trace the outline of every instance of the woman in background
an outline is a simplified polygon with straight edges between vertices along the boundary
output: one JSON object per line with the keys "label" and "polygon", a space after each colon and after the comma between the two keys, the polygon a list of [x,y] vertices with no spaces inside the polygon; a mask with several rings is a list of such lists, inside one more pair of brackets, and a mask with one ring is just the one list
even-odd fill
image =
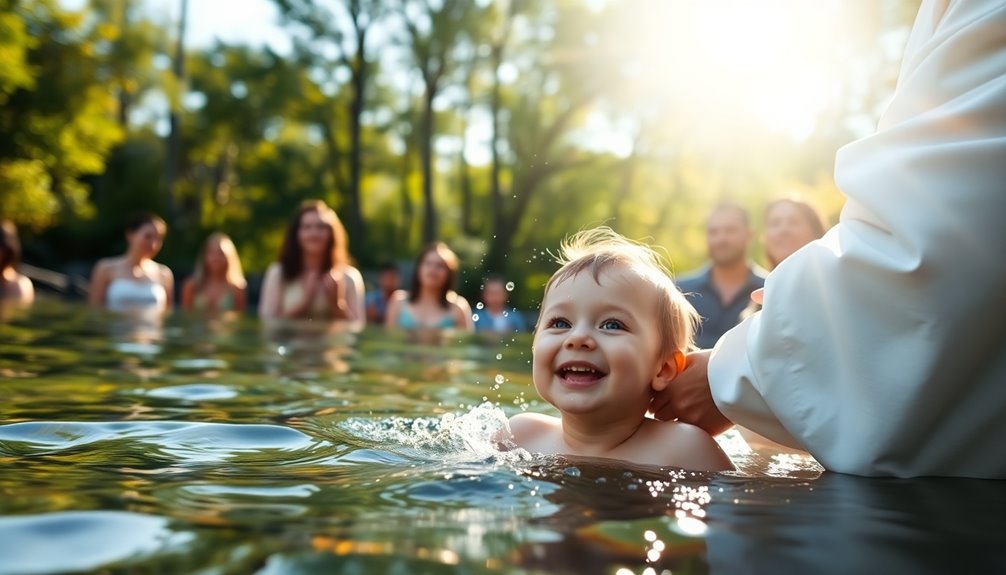
{"label": "woman in background", "polygon": [[16,267],[20,262],[21,248],[15,225],[10,220],[0,220],[0,300],[23,305],[31,304],[34,299],[34,289],[31,280],[17,271]]}
{"label": "woman in background", "polygon": [[196,262],[196,266],[192,276],[183,284],[181,306],[184,311],[196,311],[216,314],[233,311],[240,313],[246,309],[246,282],[239,257],[233,242],[229,236],[223,233],[218,232],[210,235],[204,243]]}
{"label": "woman in background", "polygon": [[792,199],[779,199],[768,204],[766,208],[763,241],[766,259],[770,270],[775,268],[779,263],[813,240],[821,238],[825,232],[825,226],[821,217],[811,205],[803,201]]}
{"label": "woman in background", "polygon": [[350,264],[345,230],[336,213],[320,200],[305,201],[290,221],[284,237],[279,260],[269,267],[264,278],[259,313],[263,319],[295,319],[293,318],[364,321],[364,283],[361,273]]}
{"label": "woman in background", "polygon": [[409,329],[457,329],[470,331],[474,329],[471,309],[467,301],[453,290],[459,266],[458,258],[443,242],[436,242],[423,249],[416,259],[409,292],[398,290],[390,300],[385,321],[387,327]]}
{"label": "woman in background", "polygon": [[158,216],[148,213],[140,213],[131,216],[126,226],[127,251],[123,256],[101,259],[92,270],[89,292],[89,300],[92,305],[115,311],[154,311],[162,313],[170,309],[173,301],[174,285],[173,275],[169,268],[152,260],[161,249],[166,231],[166,223]]}

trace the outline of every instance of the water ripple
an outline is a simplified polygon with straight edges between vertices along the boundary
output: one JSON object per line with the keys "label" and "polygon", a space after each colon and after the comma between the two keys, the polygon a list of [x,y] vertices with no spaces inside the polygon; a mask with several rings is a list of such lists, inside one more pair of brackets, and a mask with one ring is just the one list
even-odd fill
{"label": "water ripple", "polygon": [[0,426],[0,455],[23,456],[57,454],[85,447],[100,450],[107,448],[107,442],[125,441],[127,450],[134,444],[153,445],[166,455],[190,462],[214,462],[239,455],[272,452],[299,452],[329,446],[328,442],[318,441],[297,430],[277,425],[200,423],[164,421],[141,422],[26,422]]}
{"label": "water ripple", "polygon": [[191,533],[173,531],[169,526],[168,520],[162,517],[117,511],[78,511],[11,517],[0,517],[0,573],[43,573],[90,570],[100,568],[109,564],[165,552],[178,551],[194,538]]}
{"label": "water ripple", "polygon": [[190,384],[186,385],[170,386],[153,389],[145,392],[147,396],[163,399],[168,399],[193,402],[231,399],[237,397],[238,393],[234,388],[225,385],[209,384]]}

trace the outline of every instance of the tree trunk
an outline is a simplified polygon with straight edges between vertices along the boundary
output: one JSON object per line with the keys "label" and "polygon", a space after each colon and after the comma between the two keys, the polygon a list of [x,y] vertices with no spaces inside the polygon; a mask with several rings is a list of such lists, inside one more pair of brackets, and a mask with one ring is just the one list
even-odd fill
{"label": "tree trunk", "polygon": [[[181,138],[180,129],[180,98],[177,106],[172,106],[169,119],[170,131],[168,136],[165,163],[165,197],[168,219],[175,225],[184,228],[185,224],[179,221],[175,199],[175,186],[181,157],[180,142]],[[184,38],[186,26],[188,0],[180,0],[180,16],[177,34],[177,39],[173,65],[173,72],[180,90],[184,84],[185,73],[184,62],[185,57],[184,48]]]}
{"label": "tree trunk", "polygon": [[478,234],[474,224],[474,204],[471,178],[465,156],[466,147],[463,143],[458,156],[458,174],[461,197],[461,211],[462,229],[464,233],[469,236],[474,236]]}
{"label": "tree trunk", "polygon": [[361,185],[362,173],[362,117],[365,107],[365,93],[368,63],[364,52],[366,33],[366,29],[357,29],[357,50],[352,77],[353,93],[350,109],[350,130],[351,144],[349,153],[350,171],[349,186],[347,192],[347,204],[346,223],[348,235],[359,248],[366,248],[367,242],[366,231],[362,211]]}
{"label": "tree trunk", "polygon": [[399,246],[409,246],[411,243],[413,224],[415,217],[415,208],[412,201],[409,184],[410,180],[411,163],[413,146],[406,141],[405,150],[401,157],[400,191],[402,212],[401,223],[399,227],[399,238],[397,242]]}
{"label": "tree trunk", "polygon": [[[493,239],[486,262],[486,272],[503,273],[502,253],[492,248],[502,241],[505,214],[500,179],[501,170],[499,148],[499,117],[501,109],[501,88],[499,76],[499,69],[501,65],[503,56],[503,44],[499,42],[492,46],[492,61],[493,78],[491,96],[491,159],[490,188],[492,219]],[[509,238],[502,244],[509,246]]]}
{"label": "tree trunk", "polygon": [[436,79],[427,79],[423,115],[420,128],[420,144],[422,179],[423,213],[422,241],[425,245],[437,239],[437,226],[433,192],[433,171],[432,167],[433,155],[433,125],[434,117],[433,102],[436,92]]}

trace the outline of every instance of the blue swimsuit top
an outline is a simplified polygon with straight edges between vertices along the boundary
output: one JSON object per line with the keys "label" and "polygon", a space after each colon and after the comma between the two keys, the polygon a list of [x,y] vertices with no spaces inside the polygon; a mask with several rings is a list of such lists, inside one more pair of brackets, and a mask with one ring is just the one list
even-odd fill
{"label": "blue swimsuit top", "polygon": [[443,329],[451,328],[456,326],[453,313],[448,312],[437,321],[431,325],[421,324],[412,314],[410,305],[403,305],[398,315],[397,319],[399,327],[406,329],[428,328]]}

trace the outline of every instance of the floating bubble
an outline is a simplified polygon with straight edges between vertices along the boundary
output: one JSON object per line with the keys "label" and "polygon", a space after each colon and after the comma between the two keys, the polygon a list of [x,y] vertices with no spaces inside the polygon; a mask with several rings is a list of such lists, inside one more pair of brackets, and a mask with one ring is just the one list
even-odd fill
{"label": "floating bubble", "polygon": [[495,377],[495,382],[498,384],[503,384],[505,381],[505,377],[501,374],[497,374]]}
{"label": "floating bubble", "polygon": [[479,320],[479,316],[476,312],[476,314],[473,314],[472,317],[473,321],[477,322]]}
{"label": "floating bubble", "polygon": [[482,301],[478,302],[477,301],[476,308],[480,310],[484,308],[484,305]]}
{"label": "floating bubble", "polygon": [[503,357],[501,353],[499,353],[495,355],[497,360],[502,360],[502,356]]}
{"label": "floating bubble", "polygon": [[508,291],[513,291],[515,287],[515,283],[511,281],[506,283],[505,288]]}

